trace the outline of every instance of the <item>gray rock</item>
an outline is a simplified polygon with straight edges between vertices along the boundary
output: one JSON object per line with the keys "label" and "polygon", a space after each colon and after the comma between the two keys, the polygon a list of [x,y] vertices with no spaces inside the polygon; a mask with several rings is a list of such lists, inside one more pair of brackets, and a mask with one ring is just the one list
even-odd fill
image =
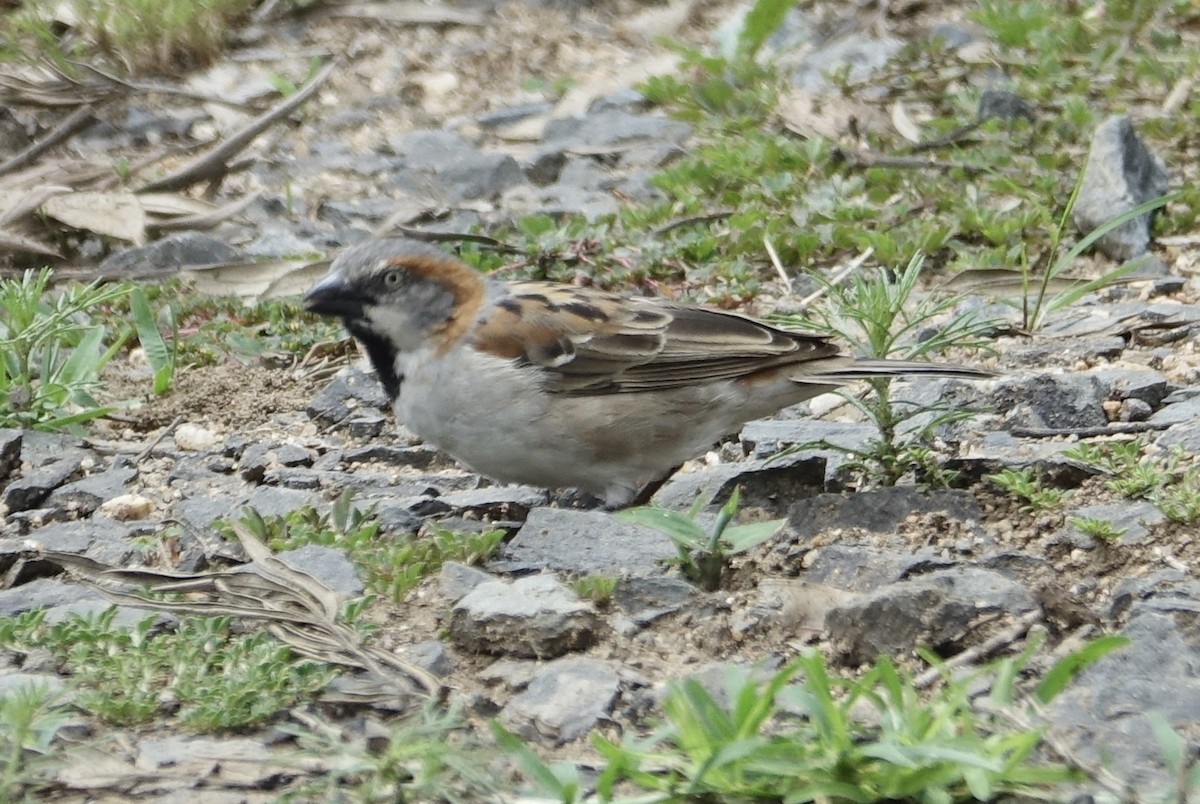
{"label": "gray rock", "polygon": [[390,401],[376,375],[356,365],[340,371],[327,386],[317,393],[306,409],[307,415],[322,425],[329,426],[340,424],[361,408],[385,410],[389,407]]}
{"label": "gray rock", "polygon": [[1046,709],[1045,722],[1055,743],[1062,744],[1090,763],[1101,764],[1127,782],[1129,790],[1136,790],[1141,800],[1165,800],[1177,794],[1177,778],[1163,767],[1163,752],[1151,729],[1146,714],[1157,710],[1173,728],[1187,736],[1200,719],[1200,678],[1196,677],[1200,658],[1197,641],[1200,601],[1192,592],[1187,606],[1171,613],[1136,604],[1122,633],[1132,644],[1106,656],[1084,670]]}
{"label": "gray rock", "polygon": [[51,551],[83,555],[113,566],[123,566],[129,563],[137,553],[130,539],[135,530],[134,526],[103,518],[93,518],[83,521],[54,523],[33,531],[28,535],[28,539]]}
{"label": "gray rock", "polygon": [[391,187],[422,195],[431,195],[451,203],[475,199],[493,199],[505,190],[525,180],[520,168],[512,157],[504,154],[480,151],[457,134],[444,131],[424,130],[410,132],[391,141],[392,150],[404,157],[404,167],[394,173],[390,183]]}
{"label": "gray rock", "polygon": [[1008,121],[1022,119],[1032,122],[1035,118],[1035,111],[1034,106],[1011,91],[993,88],[987,88],[981,92],[977,118],[980,122],[995,119]]}
{"label": "gray rock", "polygon": [[526,690],[509,701],[500,714],[502,721],[524,739],[537,741],[547,745],[560,745],[586,735],[610,712],[619,691],[620,683],[617,673],[609,663],[589,658],[565,658],[551,662],[531,680]]}
{"label": "gray rock", "polygon": [[1172,404],[1167,404],[1150,417],[1150,422],[1155,424],[1168,425],[1193,424],[1200,420],[1200,396],[1195,396]]}
{"label": "gray rock", "polygon": [[346,599],[360,596],[365,588],[356,568],[343,551],[332,547],[311,544],[279,553],[278,558],[286,563],[294,569],[307,573],[337,593],[341,598]]}
{"label": "gray rock", "polygon": [[61,700],[60,696],[65,691],[65,682],[61,676],[53,673],[39,673],[18,672],[0,674],[0,702],[11,696],[36,688],[40,688],[45,691],[51,699]]}
{"label": "gray rock", "polygon": [[811,52],[796,71],[791,82],[798,88],[814,93],[822,92],[830,88],[829,74],[847,69],[850,82],[861,82],[886,65],[902,46],[902,40],[891,36],[874,37],[858,31],[820,47]]}
{"label": "gray rock", "polygon": [[1148,420],[1154,411],[1149,404],[1139,399],[1126,399],[1122,401],[1118,417],[1120,422],[1138,422]]}
{"label": "gray rock", "polygon": [[1124,401],[1133,399],[1143,402],[1152,409],[1157,410],[1170,393],[1176,389],[1158,372],[1146,369],[1104,368],[1089,373],[1100,381],[1102,388],[1110,397]]}
{"label": "gray rock", "polygon": [[426,641],[402,647],[399,652],[403,658],[437,677],[442,678],[449,676],[454,671],[454,662],[444,644],[436,639]]}
{"label": "gray rock", "polygon": [[472,653],[500,654],[525,658],[555,658],[570,651],[584,649],[596,641],[602,623],[593,608],[550,575],[537,575],[519,579],[511,584],[493,581],[479,585],[454,605],[449,618],[448,631],[454,644]]}
{"label": "gray rock", "polygon": [[605,512],[540,507],[532,509],[516,536],[502,549],[501,559],[526,563],[547,569],[583,574],[630,575],[634,576],[657,575],[664,571],[661,563],[678,555],[674,543],[666,535],[643,526],[620,522]]}
{"label": "gray rock", "polygon": [[448,510],[458,515],[467,515],[490,521],[503,520],[525,520],[532,508],[549,503],[549,495],[546,490],[529,486],[511,485],[487,486],[479,488],[451,492],[438,498],[440,502],[448,506]]}
{"label": "gray rock", "polygon": [[23,439],[23,432],[15,429],[0,429],[0,480],[5,479],[15,471],[20,465]]}
{"label": "gray rock", "polygon": [[1062,456],[1072,445],[1065,442],[1040,439],[1020,439],[1002,431],[986,433],[968,456],[951,458],[946,461],[945,468],[958,472],[958,483],[977,483],[987,475],[1010,469],[1034,468],[1043,481],[1060,488],[1075,488],[1098,471]]}
{"label": "gray rock", "polygon": [[358,410],[343,422],[347,432],[351,437],[359,439],[370,439],[375,438],[382,434],[386,426],[387,420],[383,414],[372,410]]}
{"label": "gray rock", "polygon": [[65,583],[51,578],[38,578],[22,585],[0,591],[0,617],[10,617],[34,609],[61,606],[85,600],[107,602],[99,593],[78,585]]}
{"label": "gray rock", "polygon": [[671,577],[633,577],[620,579],[613,593],[613,603],[626,613],[634,624],[644,627],[659,618],[679,610],[694,600],[698,594],[694,586],[679,578]]}
{"label": "gray rock", "polygon": [[829,544],[816,549],[803,576],[805,581],[856,592],[866,592],[930,570],[947,568],[954,563],[940,557],[933,550],[921,549],[912,554],[855,545]]}
{"label": "gray rock", "polygon": [[131,467],[117,467],[65,484],[53,490],[43,503],[41,507],[81,516],[89,515],[105,502],[125,493],[125,486],[137,476],[137,470]]}
{"label": "gray rock", "polygon": [[964,637],[979,634],[974,626],[980,616],[1002,614],[1018,615],[1035,609],[1037,605],[1027,588],[996,572],[968,566],[936,571],[878,588],[852,601],[830,608],[825,625],[837,653],[847,664],[854,665],[872,661],[882,654],[906,653],[918,646],[926,647],[944,656],[962,651]]}
{"label": "gray rock", "polygon": [[177,623],[178,619],[175,615],[135,607],[116,605],[106,599],[95,599],[89,598],[72,603],[50,607],[45,611],[45,624],[54,625],[73,617],[88,618],[95,618],[111,609],[115,609],[110,625],[113,629],[128,630],[134,628],[150,617],[154,618],[153,631],[161,631],[164,627]]}
{"label": "gray rock", "polygon": [[312,466],[314,459],[314,455],[312,451],[296,444],[283,444],[275,450],[276,459],[281,465],[289,467],[304,466]]}
{"label": "gray rock", "polygon": [[54,490],[64,484],[79,471],[82,461],[82,456],[71,456],[38,468],[7,485],[0,496],[0,500],[9,512],[23,511],[38,507]]}
{"label": "gray rock", "polygon": [[557,149],[582,150],[628,144],[639,141],[665,141],[681,144],[689,138],[693,129],[688,124],[659,115],[635,114],[620,108],[605,108],[585,116],[555,119],[547,123],[544,133],[545,141]]}
{"label": "gray rock", "polygon": [[[1170,178],[1163,160],[1149,150],[1138,136],[1129,117],[1117,114],[1102,122],[1094,133],[1086,166],[1072,216],[1076,228],[1084,235],[1142,203],[1164,195],[1168,190]],[[1127,261],[1146,252],[1151,238],[1150,226],[1152,214],[1144,214],[1110,231],[1096,242],[1097,248],[1112,260]]]}
{"label": "gray rock", "polygon": [[450,561],[444,563],[439,574],[440,588],[442,595],[449,601],[457,601],[482,584],[496,581],[495,577],[477,568],[458,562]]}
{"label": "gray rock", "polygon": [[116,252],[100,263],[99,271],[103,276],[125,279],[175,275],[182,268],[218,265],[240,261],[244,255],[224,242],[201,232],[185,231],[153,241],[143,246],[136,246]]}
{"label": "gray rock", "polygon": [[[1083,519],[1096,519],[1110,523],[1115,529],[1124,531],[1118,542],[1124,545],[1136,544],[1144,539],[1149,528],[1166,520],[1165,515],[1149,502],[1126,500],[1119,504],[1105,504],[1085,506],[1071,510],[1071,516]],[[1074,545],[1086,549],[1096,546],[1094,538],[1083,533],[1072,525],[1067,525],[1067,540]]]}
{"label": "gray rock", "polygon": [[741,487],[741,507],[758,507],[773,513],[782,511],[797,500],[813,497],[825,490],[826,462],[820,455],[796,454],[787,457],[719,465],[688,473],[676,473],[653,498],[656,505],[677,510],[686,510],[699,499],[705,499],[704,506],[710,508],[721,506],[729,499],[735,488]]}
{"label": "gray rock", "polygon": [[451,458],[433,447],[423,445],[404,447],[383,443],[377,443],[347,450],[342,458],[346,463],[377,462],[395,466],[403,466],[425,470],[455,466]]}
{"label": "gray rock", "polygon": [[422,518],[411,512],[405,505],[389,501],[380,503],[374,507],[374,516],[380,524],[382,533],[393,536],[415,533],[420,529],[423,524]]}
{"label": "gray rock", "polygon": [[1156,446],[1169,450],[1173,448],[1179,448],[1190,454],[1200,454],[1200,428],[1195,421],[1192,421],[1171,426],[1163,432],[1155,442]]}
{"label": "gray rock", "polygon": [[480,114],[475,118],[480,127],[487,129],[501,128],[512,125],[522,120],[547,113],[553,108],[552,104],[546,101],[501,108]]}
{"label": "gray rock", "polygon": [[[848,423],[803,418],[758,420],[747,423],[740,434],[740,440],[754,458],[767,458],[775,455],[785,447],[800,444],[809,444],[824,441],[851,451],[864,448],[870,440],[878,436],[877,429],[866,423]],[[845,454],[838,451],[813,448],[805,450],[807,455],[817,455],[826,458],[827,463],[839,463],[845,461]]]}
{"label": "gray rock", "polygon": [[1007,414],[1009,420],[1024,427],[1045,428],[1077,428],[1106,426],[1107,420],[1102,405],[1106,394],[1095,376],[1083,374],[1065,373],[1056,375],[1044,374],[1003,378],[997,382],[993,398],[997,410]]}
{"label": "gray rock", "polygon": [[950,518],[977,526],[983,515],[973,495],[966,491],[954,490],[938,490],[926,492],[910,486],[894,486],[846,495],[823,494],[794,504],[787,511],[787,525],[802,540],[810,539],[829,529],[857,528],[876,533],[893,533],[913,513],[944,513]]}

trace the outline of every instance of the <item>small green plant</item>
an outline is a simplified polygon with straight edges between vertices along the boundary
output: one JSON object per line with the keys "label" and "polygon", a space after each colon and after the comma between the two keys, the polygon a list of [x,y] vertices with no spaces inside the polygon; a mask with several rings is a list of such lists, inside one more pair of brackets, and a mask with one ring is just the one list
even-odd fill
{"label": "small green plant", "polygon": [[459,803],[494,800],[503,777],[500,772],[498,753],[494,747],[484,745],[470,733],[462,713],[441,703],[432,702],[399,723],[391,726],[383,739],[372,739],[371,744],[349,737],[345,729],[326,724],[301,728],[283,724],[280,729],[293,735],[302,754],[318,757],[330,769],[318,779],[303,786],[284,800],[309,801],[313,800],[375,802],[435,801]]}
{"label": "small green plant", "polygon": [[[1039,759],[1040,731],[1027,725],[1030,713],[1052,700],[1087,666],[1128,642],[1120,637],[1103,637],[1059,661],[1030,694],[1020,695],[1015,685],[1038,645],[1034,640],[1021,655],[997,661],[962,678],[943,672],[943,685],[932,694],[925,693],[886,656],[859,677],[832,676],[819,653],[808,653],[762,682],[746,668],[730,671],[725,704],[693,679],[674,686],[662,704],[664,723],[647,737],[628,735],[619,745],[596,733],[591,741],[606,761],[595,784],[599,801],[615,801],[618,789],[650,791],[645,801],[732,801],[845,802],[1001,800],[1006,794],[1046,797],[1081,778],[1077,771]],[[493,721],[497,741],[514,756],[539,792],[561,802],[581,800],[578,770],[568,763],[547,764]],[[987,689],[989,706],[978,707],[975,696]]]}
{"label": "small green plant", "polygon": [[71,36],[63,36],[62,17],[51,14],[44,4],[27,0],[18,10],[11,13],[5,40],[12,38],[12,44],[3,48],[7,58],[47,59],[68,69],[73,69],[72,60],[102,57],[126,73],[178,72],[182,67],[206,65],[218,54],[238,21],[244,18],[255,4],[250,0],[209,0],[199,3],[188,0],[69,0],[67,10],[73,22],[65,31]]}
{"label": "small green plant", "polygon": [[708,531],[695,520],[702,501],[697,502],[687,514],[656,507],[641,507],[618,512],[614,515],[621,520],[645,525],[668,535],[674,542],[679,554],[677,562],[684,576],[707,591],[714,591],[719,588],[732,556],[745,552],[775,535],[784,520],[776,520],[731,526],[740,504],[740,487],[736,487]]}
{"label": "small green plant", "polygon": [[1090,536],[1098,542],[1105,544],[1117,544],[1128,528],[1118,528],[1109,521],[1093,517],[1068,517],[1069,524],[1084,534]]}
{"label": "small green plant", "polygon": [[1168,519],[1186,525],[1190,525],[1200,522],[1200,466],[1193,466],[1184,472],[1177,482],[1159,489],[1152,500]]}
{"label": "small green plant", "polygon": [[[918,255],[892,281],[881,273],[872,278],[857,276],[845,286],[815,274],[814,278],[826,293],[825,300],[806,316],[787,316],[776,319],[784,325],[836,336],[858,346],[869,358],[925,359],[951,348],[978,348],[986,345],[986,335],[995,325],[971,312],[958,313],[941,322],[961,299],[950,296],[917,298],[916,290],[924,259]],[[947,486],[953,477],[939,467],[930,446],[937,428],[968,418],[975,412],[952,404],[918,405],[893,402],[888,378],[868,381],[873,393],[865,401],[843,392],[843,396],[862,412],[876,428],[879,435],[864,449],[856,450],[829,443],[799,445],[800,449],[816,446],[838,450],[853,458],[849,468],[869,481],[892,486],[911,471],[926,483]],[[915,337],[935,320],[940,322],[930,337]]]}
{"label": "small green plant", "polygon": [[[130,293],[130,300],[137,336],[151,368],[153,379],[152,392],[158,397],[170,391],[175,371],[178,341],[178,326],[171,314],[172,336],[169,346],[162,336],[143,289],[135,286]],[[165,310],[170,314],[170,307]]]}
{"label": "small green plant", "polygon": [[617,578],[601,575],[588,575],[573,580],[569,583],[570,588],[582,599],[589,600],[597,606],[603,608],[610,604],[618,582]]}
{"label": "small green plant", "polygon": [[[240,521],[258,538],[275,551],[289,550],[311,544],[336,547],[343,550],[359,570],[369,591],[391,600],[399,600],[424,578],[438,571],[447,560],[478,564],[493,555],[503,541],[505,531],[493,530],[476,533],[461,533],[438,527],[423,535],[383,536],[372,512],[359,510],[352,503],[352,494],[348,489],[335,502],[328,514],[322,515],[311,504],[284,515],[264,517],[252,508],[246,509]],[[217,523],[216,528],[228,539],[235,538],[229,523]]]}
{"label": "small green plant", "polygon": [[1033,513],[1057,509],[1062,504],[1065,494],[1062,490],[1046,487],[1040,477],[1035,476],[1030,469],[1017,470],[1006,469],[997,474],[987,475],[986,479],[1026,502],[1021,510]]}
{"label": "small green plant", "polygon": [[127,629],[113,625],[116,607],[96,615],[74,616],[49,626],[40,612],[0,620],[0,645],[16,650],[44,648],[63,664],[75,693],[74,703],[105,721],[122,725],[137,725],[172,713],[182,727],[195,732],[217,732],[256,727],[271,721],[282,710],[321,691],[336,673],[331,667],[298,657],[266,632],[236,633],[232,617],[185,618],[173,632],[155,633],[155,614]]}
{"label": "small green plant", "polygon": [[49,291],[51,272],[47,270],[25,272],[20,279],[0,279],[0,426],[37,428],[49,430],[68,428],[107,414],[111,409],[98,403],[92,395],[98,387],[100,371],[113,357],[129,335],[127,330],[112,334],[96,317],[104,307],[125,299],[127,288],[97,283],[83,287],[73,286],[55,294]]}
{"label": "small green plant", "polygon": [[0,801],[9,802],[32,800],[29,796],[40,786],[39,772],[51,759],[51,743],[60,728],[70,717],[70,711],[58,701],[59,696],[43,685],[26,684],[0,693]]}

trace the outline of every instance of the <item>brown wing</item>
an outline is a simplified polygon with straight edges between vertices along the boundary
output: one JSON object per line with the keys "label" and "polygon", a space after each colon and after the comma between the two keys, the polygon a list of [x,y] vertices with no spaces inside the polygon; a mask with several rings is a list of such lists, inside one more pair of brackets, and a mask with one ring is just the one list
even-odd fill
{"label": "brown wing", "polygon": [[508,292],[495,303],[476,331],[473,343],[478,350],[540,366],[547,372],[547,390],[571,394],[597,394],[661,390],[750,375],[769,368],[836,356],[837,349],[821,337],[784,331],[736,314],[717,310],[641,299],[627,299],[597,290],[542,283],[521,283],[508,286]]}

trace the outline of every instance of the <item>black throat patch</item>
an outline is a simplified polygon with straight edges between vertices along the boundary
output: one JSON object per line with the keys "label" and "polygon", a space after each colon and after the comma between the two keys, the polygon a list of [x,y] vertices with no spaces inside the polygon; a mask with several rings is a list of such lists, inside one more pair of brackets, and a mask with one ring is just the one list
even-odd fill
{"label": "black throat patch", "polygon": [[347,329],[364,347],[382,385],[389,398],[394,401],[398,398],[403,378],[396,373],[396,363],[397,351],[391,342],[370,329],[349,318],[343,319]]}

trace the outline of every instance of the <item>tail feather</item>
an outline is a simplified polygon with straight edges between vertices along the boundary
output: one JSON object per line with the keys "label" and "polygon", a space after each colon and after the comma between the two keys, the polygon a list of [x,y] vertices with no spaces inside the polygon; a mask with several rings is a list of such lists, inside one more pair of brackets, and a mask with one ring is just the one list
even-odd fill
{"label": "tail feather", "polygon": [[799,380],[819,382],[826,379],[833,383],[837,383],[867,379],[916,376],[925,377],[939,377],[969,379],[984,379],[997,376],[995,372],[964,366],[917,361],[874,359],[856,360],[843,366],[833,366],[826,368],[818,368],[813,373],[795,378]]}

